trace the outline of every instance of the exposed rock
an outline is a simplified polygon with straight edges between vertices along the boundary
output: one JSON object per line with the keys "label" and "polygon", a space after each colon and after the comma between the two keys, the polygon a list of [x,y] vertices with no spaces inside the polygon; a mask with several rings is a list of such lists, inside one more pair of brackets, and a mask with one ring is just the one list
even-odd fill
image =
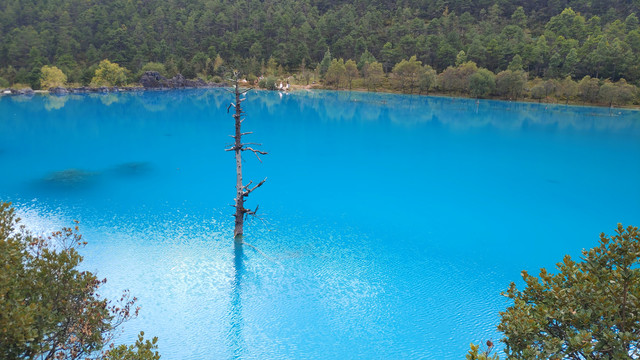
{"label": "exposed rock", "polygon": [[144,88],[159,88],[163,87],[163,82],[168,80],[157,72],[153,71],[147,71],[141,76],[140,83]]}
{"label": "exposed rock", "polygon": [[187,80],[182,74],[178,74],[172,78],[168,79],[164,77],[157,72],[151,71],[146,71],[141,77],[140,82],[145,89],[150,89],[167,88],[171,89],[182,88],[199,88],[213,86],[201,79]]}
{"label": "exposed rock", "polygon": [[199,78],[195,80],[186,80],[184,83],[186,88],[187,87],[196,87],[194,88],[201,87],[206,87],[207,85],[207,83],[203,80]]}
{"label": "exposed rock", "polygon": [[69,93],[68,89],[67,89],[63,87],[53,87],[55,88],[50,88],[49,91],[50,94],[59,95],[65,95]]}
{"label": "exposed rock", "polygon": [[33,89],[30,88],[30,87],[26,87],[28,88],[21,89],[17,91],[17,94],[22,95],[33,95],[34,93]]}
{"label": "exposed rock", "polygon": [[167,87],[174,88],[180,88],[185,87],[185,79],[183,75],[181,74],[177,74],[177,75],[170,79],[166,81]]}

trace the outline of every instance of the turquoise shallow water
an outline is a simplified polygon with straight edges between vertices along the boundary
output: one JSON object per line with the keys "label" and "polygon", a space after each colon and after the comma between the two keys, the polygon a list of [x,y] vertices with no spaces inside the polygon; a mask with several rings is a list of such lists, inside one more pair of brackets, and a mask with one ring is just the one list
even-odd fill
{"label": "turquoise shallow water", "polygon": [[234,124],[226,108],[232,97],[222,90],[186,90],[182,91],[55,97],[0,97],[0,200],[14,202],[23,221],[37,232],[49,232],[78,219],[87,241],[84,266],[109,280],[103,292],[109,297],[127,288],[140,299],[141,317],[127,324],[120,341],[132,342],[139,330],[158,336],[163,359],[351,359],[461,359],[472,341],[497,340],[498,311],[509,305],[499,293],[525,269],[535,273],[540,266],[552,266],[566,253],[578,256],[580,249],[595,246],[600,232],[611,233],[617,223],[640,225],[640,112],[627,110],[443,98],[342,92],[298,92],[287,95],[252,90],[247,96],[245,130],[255,132],[246,141],[262,142],[268,154],[261,163],[247,155],[245,179],[269,180],[249,198],[249,206],[258,204],[265,222],[250,220],[246,240],[263,251],[234,249],[231,237],[235,175],[233,154],[224,151]]}

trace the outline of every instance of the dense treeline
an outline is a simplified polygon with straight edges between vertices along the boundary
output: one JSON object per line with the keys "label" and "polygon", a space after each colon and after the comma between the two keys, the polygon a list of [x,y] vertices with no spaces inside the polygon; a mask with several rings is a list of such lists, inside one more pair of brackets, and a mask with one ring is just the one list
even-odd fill
{"label": "dense treeline", "polygon": [[640,3],[626,0],[551,0],[545,1],[463,0],[349,1],[327,0],[190,0],[2,0],[0,8],[0,83],[25,83],[37,88],[40,84],[42,65],[53,65],[62,70],[70,83],[90,84],[100,60],[107,59],[126,68],[132,82],[148,62],[163,64],[168,76],[179,72],[189,78],[218,76],[229,64],[257,77],[274,65],[281,72],[298,72],[303,69],[329,68],[322,63],[328,51],[333,59],[355,59],[361,73],[364,58],[374,59],[381,64],[383,73],[390,73],[397,64],[415,55],[416,60],[440,73],[467,60],[495,74],[502,72],[516,59],[530,78],[581,79],[586,76],[617,81],[623,78],[633,85],[640,81],[640,29],[637,15]]}

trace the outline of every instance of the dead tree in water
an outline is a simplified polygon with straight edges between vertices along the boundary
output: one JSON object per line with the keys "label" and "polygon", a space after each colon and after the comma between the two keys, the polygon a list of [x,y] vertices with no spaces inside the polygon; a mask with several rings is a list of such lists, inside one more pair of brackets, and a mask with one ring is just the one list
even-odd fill
{"label": "dead tree in water", "polygon": [[243,186],[242,171],[242,152],[247,151],[252,151],[261,163],[260,155],[264,155],[268,154],[251,146],[259,146],[262,144],[252,143],[243,143],[241,137],[244,135],[252,134],[252,132],[241,133],[241,125],[244,120],[243,118],[244,112],[242,111],[241,104],[245,99],[240,97],[252,89],[240,91],[239,86],[239,73],[234,71],[232,80],[234,84],[235,103],[231,103],[227,109],[227,113],[231,107],[235,107],[235,112],[233,116],[235,120],[235,135],[229,135],[235,140],[232,146],[225,151],[234,151],[236,163],[236,182],[235,215],[235,222],[234,239],[239,242],[242,242],[243,232],[243,227],[245,215],[255,215],[259,207],[254,210],[246,209],[244,205],[245,198],[256,189],[265,183],[266,178],[252,187],[252,181]]}

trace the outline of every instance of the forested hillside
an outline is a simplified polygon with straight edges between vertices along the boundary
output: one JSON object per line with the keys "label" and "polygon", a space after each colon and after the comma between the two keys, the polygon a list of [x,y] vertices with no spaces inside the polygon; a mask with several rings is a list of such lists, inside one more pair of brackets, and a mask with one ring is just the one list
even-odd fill
{"label": "forested hillside", "polygon": [[640,80],[640,32],[638,16],[640,0],[372,0],[105,0],[0,0],[0,75],[7,83],[26,83],[38,87],[42,65],[54,65],[64,71],[70,83],[89,83],[99,62],[104,59],[117,63],[135,74],[148,62],[163,63],[169,73],[181,72],[184,76],[209,78],[221,69],[220,64],[231,64],[249,74],[260,75],[270,59],[285,71],[298,71],[301,66],[312,69],[320,63],[329,48],[332,57],[359,60],[366,51],[382,65],[384,72],[390,72],[395,64],[416,54],[417,60],[439,72],[455,64],[464,50],[463,59],[495,73],[505,70],[517,55],[529,77],[581,79],[585,76],[616,81],[622,78],[637,85]]}

